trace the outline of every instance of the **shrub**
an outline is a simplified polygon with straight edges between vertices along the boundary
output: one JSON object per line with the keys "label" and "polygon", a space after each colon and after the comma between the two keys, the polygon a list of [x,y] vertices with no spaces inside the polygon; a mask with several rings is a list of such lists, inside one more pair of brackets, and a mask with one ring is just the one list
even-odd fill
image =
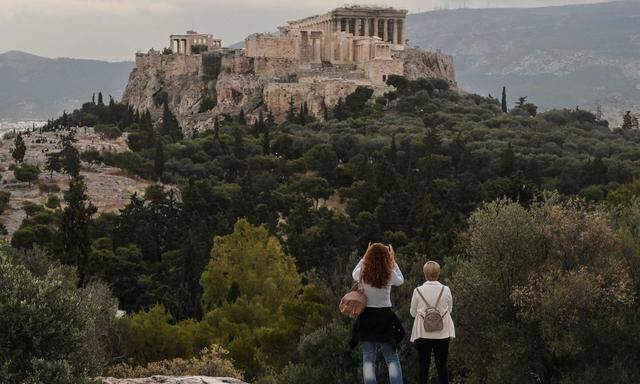
{"label": "shrub", "polygon": [[74,270],[51,262],[45,253],[36,250],[25,253],[9,250],[0,250],[0,329],[6,330],[0,333],[0,376],[2,383],[42,383],[73,384],[88,383],[90,378],[101,371],[106,359],[104,336],[110,333],[103,327],[115,317],[115,305],[105,287],[77,288]]}
{"label": "shrub", "polygon": [[199,356],[188,359],[177,358],[168,360],[164,360],[143,365],[134,366],[126,363],[119,364],[108,368],[104,374],[107,376],[119,378],[131,378],[148,377],[156,375],[179,376],[200,376],[223,377],[230,377],[242,380],[242,373],[235,368],[232,361],[227,358],[228,352],[222,348],[216,345],[204,349]]}
{"label": "shrub", "polygon": [[23,182],[28,182],[30,187],[32,182],[38,179],[40,173],[40,169],[35,165],[29,164],[25,164],[14,169],[14,175],[17,180]]}
{"label": "shrub", "polygon": [[0,191],[0,214],[8,207],[10,199],[11,193],[7,191]]}
{"label": "shrub", "polygon": [[103,139],[114,140],[121,136],[122,132],[116,125],[110,124],[97,124],[94,129],[96,133],[100,135]]}
{"label": "shrub", "polygon": [[38,184],[38,188],[41,194],[42,193],[56,193],[60,192],[60,187],[55,183],[47,183],[43,181],[39,181]]}

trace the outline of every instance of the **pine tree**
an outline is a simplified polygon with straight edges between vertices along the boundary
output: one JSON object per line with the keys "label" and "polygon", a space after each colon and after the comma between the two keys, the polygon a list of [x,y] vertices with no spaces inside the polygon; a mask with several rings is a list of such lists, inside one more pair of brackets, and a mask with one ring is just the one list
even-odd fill
{"label": "pine tree", "polygon": [[506,87],[503,86],[502,93],[502,97],[501,104],[503,114],[508,112],[507,100]]}
{"label": "pine tree", "polygon": [[12,157],[16,163],[22,163],[27,150],[26,145],[23,138],[21,134],[18,134],[15,139],[14,142],[14,146],[11,151]]}
{"label": "pine tree", "polygon": [[53,153],[49,153],[46,155],[45,170],[49,172],[50,174],[50,180],[52,177],[53,172],[60,172],[62,168],[61,166],[60,153],[54,152]]}
{"label": "pine tree", "polygon": [[74,144],[76,140],[72,131],[66,136],[62,137],[61,141],[62,143],[62,150],[60,153],[61,164],[61,168],[73,179],[78,179],[80,176],[81,163],[79,153]]}

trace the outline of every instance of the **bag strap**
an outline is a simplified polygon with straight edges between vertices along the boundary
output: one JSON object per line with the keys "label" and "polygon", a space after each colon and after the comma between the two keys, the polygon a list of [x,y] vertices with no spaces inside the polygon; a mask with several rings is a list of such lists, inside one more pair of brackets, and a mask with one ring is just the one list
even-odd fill
{"label": "bag strap", "polygon": [[443,285],[440,291],[439,295],[435,304],[435,307],[437,307],[441,299],[445,286]]}
{"label": "bag strap", "polygon": [[416,288],[416,290],[419,295],[427,306],[427,307],[432,308],[437,310],[437,307],[441,299],[445,286],[443,285],[438,296],[438,297],[434,307],[430,304],[429,303],[420,291],[419,288]]}
{"label": "bag strap", "polygon": [[416,288],[416,290],[419,295],[426,305],[430,308],[434,308],[435,307],[431,306],[424,296],[422,294],[419,289],[420,288]]}

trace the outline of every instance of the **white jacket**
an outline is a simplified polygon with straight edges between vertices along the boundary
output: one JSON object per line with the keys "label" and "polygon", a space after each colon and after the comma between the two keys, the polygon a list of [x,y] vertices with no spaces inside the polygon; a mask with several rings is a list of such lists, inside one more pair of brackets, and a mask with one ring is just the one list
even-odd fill
{"label": "white jacket", "polygon": [[434,305],[443,286],[445,288],[437,308],[441,314],[445,313],[443,320],[443,330],[435,332],[425,332],[422,322],[422,318],[418,314],[426,312],[427,306],[418,293],[414,289],[410,310],[411,316],[414,317],[414,322],[411,335],[411,343],[419,338],[430,339],[443,339],[455,337],[455,330],[451,314],[453,307],[453,301],[451,292],[449,288],[436,281],[427,281],[422,286],[417,287],[430,305]]}

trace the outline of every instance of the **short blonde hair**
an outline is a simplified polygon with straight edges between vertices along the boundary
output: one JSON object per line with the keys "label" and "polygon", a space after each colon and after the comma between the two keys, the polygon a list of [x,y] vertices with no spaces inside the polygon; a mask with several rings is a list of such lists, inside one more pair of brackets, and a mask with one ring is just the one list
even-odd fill
{"label": "short blonde hair", "polygon": [[424,265],[423,270],[425,277],[428,281],[437,281],[439,277],[440,271],[440,266],[437,262],[433,261],[429,261]]}

